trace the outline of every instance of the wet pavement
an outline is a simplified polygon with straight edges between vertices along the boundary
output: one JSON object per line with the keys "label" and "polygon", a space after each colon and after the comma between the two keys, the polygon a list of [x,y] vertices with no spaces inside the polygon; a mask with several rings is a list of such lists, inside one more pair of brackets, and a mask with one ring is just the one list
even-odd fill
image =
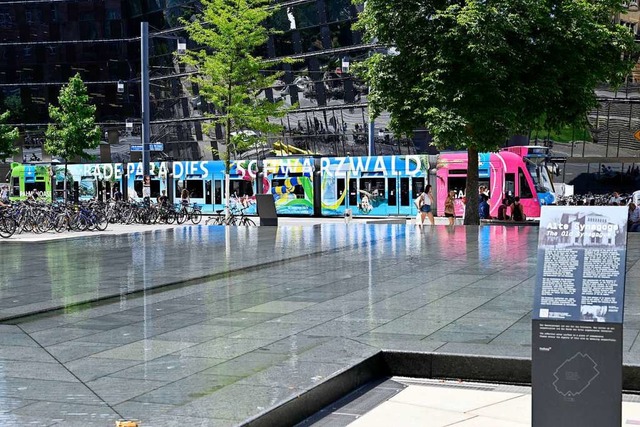
{"label": "wet pavement", "polygon": [[[530,358],[530,318],[536,270],[537,227],[427,227],[336,223],[247,228],[194,226],[121,235],[93,236],[35,243],[16,241],[0,246],[0,425],[112,426],[117,418],[141,419],[144,427],[180,425],[207,426],[236,425],[298,395],[383,349]],[[631,235],[629,241],[625,306],[624,363],[640,364],[640,295],[640,235]],[[54,308],[61,310],[33,317],[24,316]]]}

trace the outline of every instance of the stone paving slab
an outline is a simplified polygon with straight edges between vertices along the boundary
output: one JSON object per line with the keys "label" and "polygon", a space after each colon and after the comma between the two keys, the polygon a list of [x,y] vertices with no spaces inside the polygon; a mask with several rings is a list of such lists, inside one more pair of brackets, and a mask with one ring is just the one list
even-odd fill
{"label": "stone paving slab", "polygon": [[[530,358],[530,320],[536,264],[537,228],[528,227],[417,227],[392,224],[333,224],[306,226],[240,229],[202,226],[121,236],[91,237],[44,243],[0,245],[0,259],[9,260],[0,266],[0,313],[7,318],[15,314],[3,304],[17,300],[25,304],[72,304],[88,293],[98,297],[117,296],[100,304],[72,305],[52,313],[0,325],[0,418],[1,425],[80,425],[73,404],[86,406],[86,425],[111,425],[116,418],[142,418],[144,427],[175,425],[178,421],[209,426],[235,426],[273,407],[302,396],[316,386],[336,377],[383,350],[489,355],[517,358]],[[630,235],[626,303],[625,364],[640,364],[637,339],[640,328],[639,297],[640,235]],[[214,276],[159,290],[153,286],[208,274]],[[42,375],[50,365],[51,376]],[[30,404],[38,411],[26,411]]]}

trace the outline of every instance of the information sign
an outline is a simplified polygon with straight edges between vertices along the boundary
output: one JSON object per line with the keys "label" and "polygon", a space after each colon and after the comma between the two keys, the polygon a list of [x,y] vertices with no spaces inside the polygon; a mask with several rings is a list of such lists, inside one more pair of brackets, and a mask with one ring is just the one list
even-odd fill
{"label": "information sign", "polygon": [[622,327],[624,306],[627,218],[627,208],[618,206],[605,207],[583,206],[549,207],[544,206],[541,214],[538,248],[538,271],[535,290],[532,336],[532,423],[533,427],[552,426],[621,425],[622,371]]}

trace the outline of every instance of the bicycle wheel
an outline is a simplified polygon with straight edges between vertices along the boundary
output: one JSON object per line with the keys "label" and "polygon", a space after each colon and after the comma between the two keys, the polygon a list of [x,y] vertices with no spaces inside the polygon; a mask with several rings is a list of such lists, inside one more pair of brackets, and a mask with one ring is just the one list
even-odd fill
{"label": "bicycle wheel", "polygon": [[244,217],[242,221],[242,225],[247,226],[256,226],[256,223],[251,219],[247,217]]}
{"label": "bicycle wheel", "polygon": [[177,223],[180,224],[184,223],[188,218],[188,215],[184,209],[181,209],[177,214]]}
{"label": "bicycle wheel", "polygon": [[102,213],[98,213],[96,214],[95,215],[95,226],[96,230],[101,231],[102,231],[106,230],[109,223],[105,215],[101,214]]}
{"label": "bicycle wheel", "polygon": [[17,225],[15,219],[8,217],[0,218],[0,237],[5,238],[9,238],[15,233]]}
{"label": "bicycle wheel", "polygon": [[60,233],[64,231],[69,228],[67,216],[66,214],[60,214],[56,219],[55,223],[54,228],[57,233]]}
{"label": "bicycle wheel", "polygon": [[194,224],[199,224],[202,218],[202,214],[201,211],[197,210],[195,210],[191,213],[190,217],[191,221]]}

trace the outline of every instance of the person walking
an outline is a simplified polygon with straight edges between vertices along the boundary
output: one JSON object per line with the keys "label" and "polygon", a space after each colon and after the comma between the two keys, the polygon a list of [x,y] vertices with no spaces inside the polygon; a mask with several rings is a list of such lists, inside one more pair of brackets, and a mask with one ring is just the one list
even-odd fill
{"label": "person walking", "polygon": [[431,225],[435,225],[435,222],[432,210],[432,207],[434,203],[434,199],[431,190],[431,185],[427,183],[425,190],[422,194],[420,203],[421,223],[421,227],[424,223],[425,217],[428,217]]}
{"label": "person walking", "polygon": [[454,203],[455,197],[455,190],[450,190],[445,201],[444,208],[444,214],[448,221],[448,225],[454,225],[455,219],[455,207]]}

